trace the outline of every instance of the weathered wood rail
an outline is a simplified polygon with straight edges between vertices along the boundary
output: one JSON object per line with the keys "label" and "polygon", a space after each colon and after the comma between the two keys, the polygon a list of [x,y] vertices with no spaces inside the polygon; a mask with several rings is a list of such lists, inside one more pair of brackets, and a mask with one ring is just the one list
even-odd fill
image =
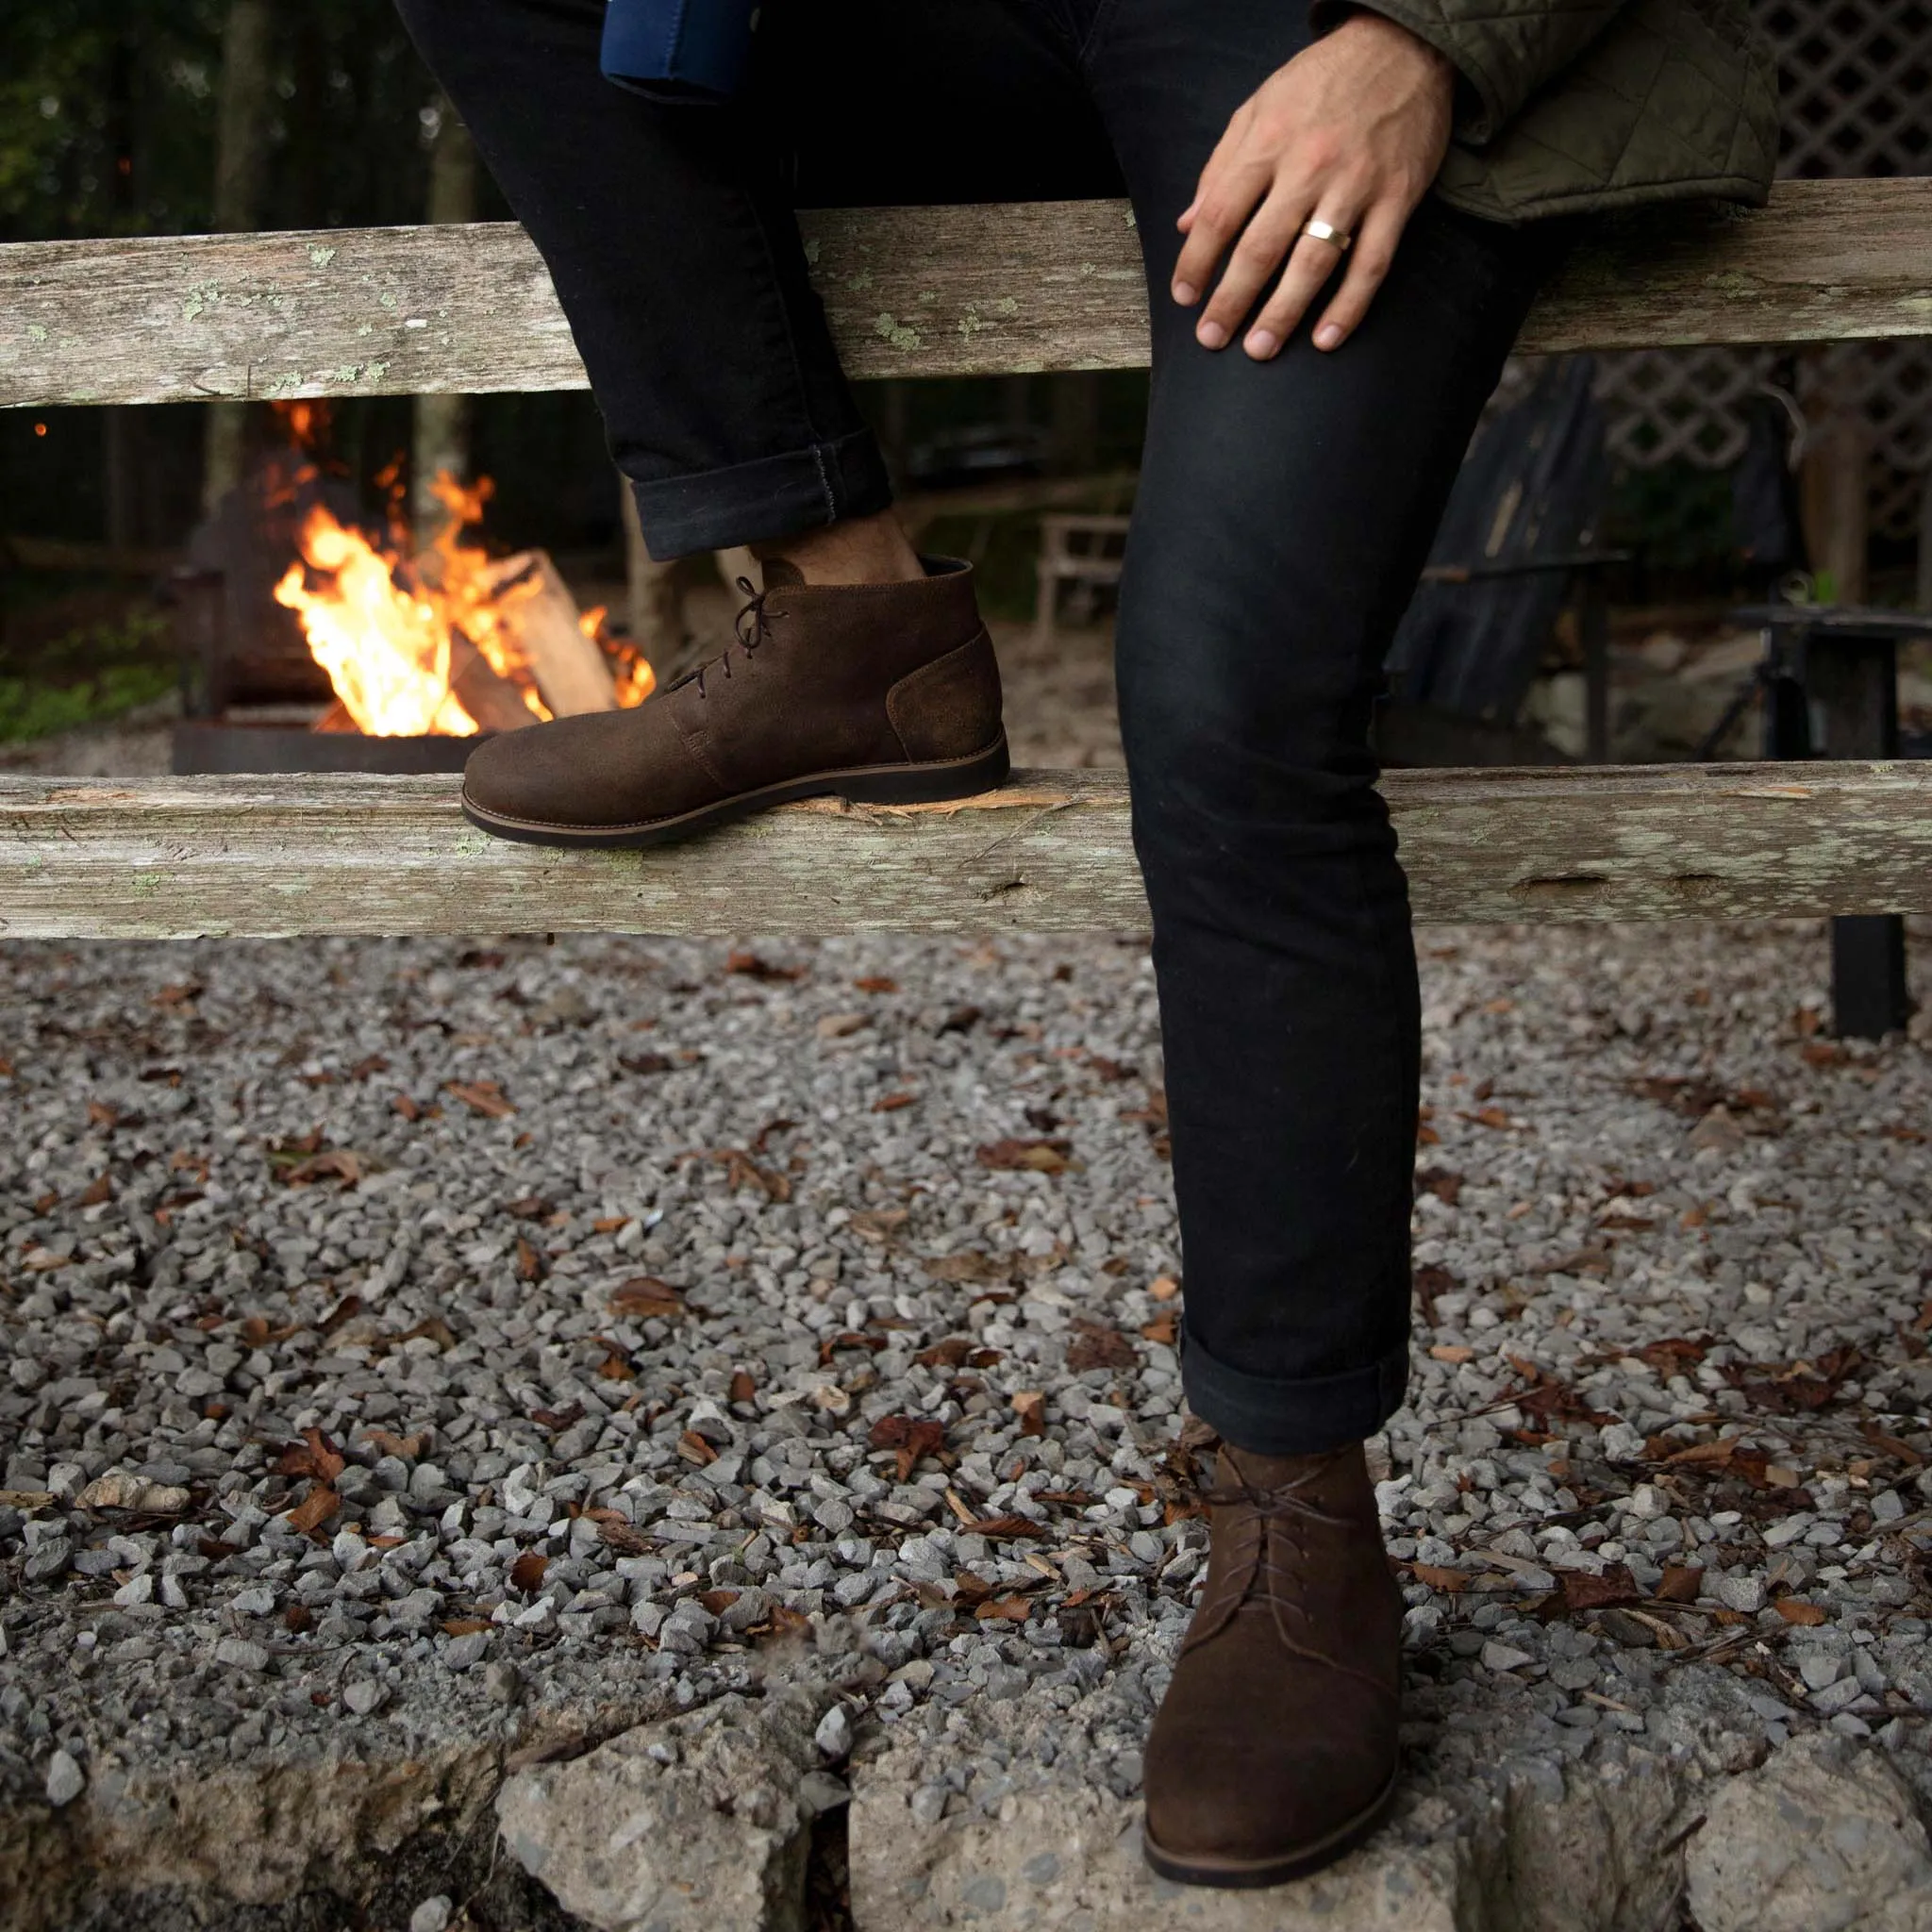
{"label": "weathered wood rail", "polygon": [[[1115,774],[1020,773],[1007,789],[960,805],[900,808],[795,806],[674,850],[647,854],[558,852],[492,841],[465,824],[453,778],[0,779],[0,938],[172,939],[203,936],[376,935],[557,931],[677,933],[1138,929],[1146,924],[1123,779]],[[1567,922],[1932,910],[1932,764],[1834,763],[1392,773],[1386,779],[1421,920]]]}
{"label": "weathered wood rail", "polygon": [[[582,388],[586,377],[541,260],[519,226],[493,225],[7,244],[0,248],[0,407]],[[1650,209],[1602,225],[1539,304],[1520,341],[1524,352],[1887,338],[1932,333],[1932,178],[1783,182],[1763,211],[1693,206]],[[813,211],[801,218],[846,367],[855,376],[942,375],[1142,365],[1148,355],[1140,247],[1124,202],[1094,203]]]}

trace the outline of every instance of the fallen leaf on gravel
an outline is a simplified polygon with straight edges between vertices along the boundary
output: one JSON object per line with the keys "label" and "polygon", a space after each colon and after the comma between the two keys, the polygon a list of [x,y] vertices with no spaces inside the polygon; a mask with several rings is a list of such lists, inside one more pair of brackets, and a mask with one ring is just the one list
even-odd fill
{"label": "fallen leaf on gravel", "polygon": [[975,1006],[967,1005],[954,1008],[937,1029],[940,1035],[969,1032],[984,1016],[982,1009]]}
{"label": "fallen leaf on gravel", "polygon": [[991,1599],[978,1605],[974,1611],[977,1621],[1000,1621],[1025,1622],[1033,1607],[1027,1598],[1019,1595]]}
{"label": "fallen leaf on gravel", "polygon": [[927,1259],[924,1264],[927,1273],[938,1279],[961,1283],[1003,1281],[1008,1279],[1011,1272],[1008,1264],[980,1251],[966,1251],[958,1254]]}
{"label": "fallen leaf on gravel", "polygon": [[201,984],[192,981],[164,985],[154,996],[150,1004],[160,1008],[187,1005],[199,998],[205,990]]}
{"label": "fallen leaf on gravel", "polygon": [[574,1402],[561,1410],[553,1410],[546,1407],[530,1411],[531,1420],[553,1434],[568,1429],[583,1418],[584,1410],[581,1403]]}
{"label": "fallen leaf on gravel", "polygon": [[1433,1590],[1448,1593],[1458,1593],[1466,1587],[1470,1579],[1466,1572],[1450,1568],[1412,1561],[1407,1567],[1415,1580]]}
{"label": "fallen leaf on gravel", "polygon": [[757,1383],[749,1372],[741,1369],[732,1374],[728,1390],[728,1400],[734,1404],[750,1402],[754,1400],[757,1392]]}
{"label": "fallen leaf on gravel", "polygon": [[440,1350],[456,1346],[458,1339],[454,1331],[441,1317],[433,1315],[423,1319],[405,1331],[383,1339],[383,1347],[396,1348],[414,1341],[426,1340],[433,1341]]}
{"label": "fallen leaf on gravel", "polygon": [[855,1235],[871,1242],[884,1243],[909,1221],[909,1211],[904,1208],[877,1209],[863,1209],[852,1214],[847,1224]]}
{"label": "fallen leaf on gravel", "polygon": [[426,1446],[426,1437],[419,1432],[404,1436],[377,1427],[370,1427],[362,1431],[360,1440],[375,1446],[380,1454],[412,1461],[419,1458]]}
{"label": "fallen leaf on gravel", "polygon": [[1045,1397],[1042,1391],[1022,1391],[1011,1395],[1011,1405],[1019,1420],[1023,1437],[1042,1437],[1045,1432]]}
{"label": "fallen leaf on gravel", "polygon": [[412,1124],[424,1117],[425,1109],[408,1093],[398,1093],[392,1097],[390,1104],[392,1110],[407,1121]]}
{"label": "fallen leaf on gravel", "polygon": [[898,1091],[882,1096],[874,1103],[870,1111],[876,1113],[891,1113],[915,1105],[919,1096],[913,1091]]}
{"label": "fallen leaf on gravel", "polygon": [[526,1283],[541,1281],[548,1272],[547,1260],[528,1240],[519,1237],[516,1241],[514,1272],[519,1279]]}
{"label": "fallen leaf on gravel", "polygon": [[1645,1344],[1635,1351],[1637,1357],[1665,1377],[1700,1363],[1712,1344],[1711,1337],[1696,1338],[1668,1338]]}
{"label": "fallen leaf on gravel", "polygon": [[1180,1283],[1172,1276],[1158,1276],[1150,1285],[1148,1291],[1151,1297],[1157,1301],[1167,1301],[1180,1292]]}
{"label": "fallen leaf on gravel", "polygon": [[697,1466],[705,1466],[718,1459],[718,1450],[694,1431],[687,1430],[679,1436],[676,1446],[680,1457]]}
{"label": "fallen leaf on gravel", "polygon": [[625,1281],[609,1296],[607,1305],[609,1312],[640,1319],[683,1315],[687,1310],[681,1291],[658,1277],[639,1276]]}
{"label": "fallen leaf on gravel", "polygon": [[1049,1533],[1048,1526],[1020,1515],[1001,1515],[990,1518],[973,1520],[964,1525],[966,1532],[995,1540],[1018,1540],[1046,1537]]}
{"label": "fallen leaf on gravel", "polygon": [[48,1507],[57,1500],[52,1492],[41,1491],[0,1489],[0,1507],[9,1507],[30,1514]]}
{"label": "fallen leaf on gravel", "polygon": [[1643,1602],[1643,1596],[1627,1567],[1620,1564],[1607,1564],[1600,1575],[1568,1569],[1559,1574],[1558,1583],[1564,1607],[1573,1614],[1608,1607],[1621,1607]]}
{"label": "fallen leaf on gravel", "polygon": [[1705,1572],[1700,1565],[1665,1565],[1656,1591],[1657,1597],[1667,1602],[1689,1604],[1696,1602],[1701,1591]]}
{"label": "fallen leaf on gravel", "polygon": [[947,1337],[915,1355],[914,1361],[920,1365],[931,1368],[958,1369],[976,1346],[971,1337]]}
{"label": "fallen leaf on gravel", "polygon": [[798,981],[806,976],[807,969],[802,966],[786,967],[770,964],[755,953],[747,951],[733,951],[727,956],[725,970],[727,974],[745,976],[761,981]]}
{"label": "fallen leaf on gravel", "polygon": [[291,1528],[301,1534],[309,1534],[337,1513],[341,1506],[341,1498],[330,1487],[321,1482],[315,1482],[301,1503],[288,1512],[288,1521]]}
{"label": "fallen leaf on gravel", "polygon": [[491,1118],[506,1118],[514,1114],[517,1108],[506,1098],[497,1081],[460,1082],[447,1081],[442,1090],[479,1115]]}
{"label": "fallen leaf on gravel", "polygon": [[487,1632],[494,1626],[486,1619],[472,1617],[451,1619],[443,1622],[441,1626],[444,1633],[453,1638]]}
{"label": "fallen leaf on gravel", "polygon": [[1784,1596],[1774,1599],[1773,1607],[1787,1623],[1799,1626],[1813,1627],[1824,1624],[1827,1620],[1827,1613],[1824,1608],[1801,1598]]}
{"label": "fallen leaf on gravel", "polygon": [[696,1600],[712,1616],[720,1616],[739,1600],[741,1591],[724,1587],[696,1592]]}
{"label": "fallen leaf on gravel", "polygon": [[899,989],[897,980],[888,976],[869,975],[853,981],[855,989],[868,993],[886,994],[896,992]]}
{"label": "fallen leaf on gravel", "polygon": [[525,1551],[518,1557],[510,1566],[508,1576],[511,1587],[525,1594],[531,1593],[541,1587],[551,1559],[548,1556],[533,1551]]}
{"label": "fallen leaf on gravel", "polygon": [[1004,1139],[978,1146],[976,1156],[981,1164],[993,1171],[1029,1171],[1054,1174],[1066,1172],[1080,1166],[1071,1158],[1071,1142],[1061,1137],[1036,1139]]}
{"label": "fallen leaf on gravel", "polygon": [[618,1064],[625,1071],[636,1075],[648,1077],[665,1074],[674,1069],[674,1062],[665,1055],[656,1052],[648,1052],[639,1056],[618,1056]]}
{"label": "fallen leaf on gravel", "polygon": [[89,1208],[105,1204],[113,1198],[113,1189],[110,1174],[104,1171],[83,1192],[76,1196],[74,1205],[77,1208]]}
{"label": "fallen leaf on gravel", "polygon": [[346,1149],[330,1149],[304,1158],[286,1168],[281,1174],[282,1180],[291,1186],[310,1185],[325,1179],[335,1179],[341,1182],[344,1191],[355,1186],[368,1170],[364,1157]]}
{"label": "fallen leaf on gravel", "polygon": [[1438,1295],[1454,1290],[1457,1286],[1457,1278],[1449,1269],[1439,1263],[1418,1265],[1413,1274],[1413,1289],[1425,1321],[1432,1326],[1436,1320],[1435,1303]]}
{"label": "fallen leaf on gravel", "polygon": [[1510,1117],[1504,1108],[1491,1106],[1475,1110],[1457,1110],[1457,1117],[1470,1123],[1479,1124],[1493,1130],[1507,1130],[1511,1124]]}
{"label": "fallen leaf on gravel", "polygon": [[1096,1369],[1131,1368],[1139,1365],[1139,1356],[1131,1341],[1118,1330],[1101,1324],[1075,1318],[1070,1325],[1074,1335],[1067,1347],[1065,1361],[1069,1374],[1080,1374]]}
{"label": "fallen leaf on gravel", "polygon": [[345,1459],[331,1440],[318,1428],[311,1427],[304,1430],[302,1441],[286,1445],[275,1466],[276,1473],[291,1477],[308,1477],[331,1485],[346,1467]]}
{"label": "fallen leaf on gravel", "polygon": [[504,1203],[501,1211],[515,1218],[536,1220],[545,1218],[555,1211],[553,1202],[544,1196],[530,1194]]}
{"label": "fallen leaf on gravel", "polygon": [[1142,1337],[1164,1346],[1173,1347],[1176,1345],[1178,1330],[1178,1314],[1170,1308],[1141,1327],[1140,1332]]}
{"label": "fallen leaf on gravel", "polygon": [[1475,1351],[1467,1345],[1440,1343],[1431,1346],[1428,1353],[1432,1359],[1454,1365],[1465,1364],[1474,1358]]}
{"label": "fallen leaf on gravel", "polygon": [[725,1166],[727,1186],[732,1191],[745,1186],[755,1186],[762,1190],[770,1200],[778,1204],[789,1202],[792,1191],[791,1180],[781,1172],[758,1165],[744,1149],[726,1149],[712,1150],[706,1158]]}
{"label": "fallen leaf on gravel", "polygon": [[872,1449],[893,1451],[896,1456],[896,1480],[903,1485],[920,1460],[944,1447],[945,1424],[936,1420],[891,1413],[878,1419],[872,1426],[868,1440]]}
{"label": "fallen leaf on gravel", "polygon": [[602,1512],[597,1512],[600,1540],[621,1556],[637,1556],[648,1554],[652,1547],[651,1542],[631,1524],[612,1514],[608,1517]]}
{"label": "fallen leaf on gravel", "polygon": [[816,1023],[815,1031],[818,1038],[827,1040],[847,1038],[871,1025],[871,1016],[863,1012],[847,1013],[822,1015]]}

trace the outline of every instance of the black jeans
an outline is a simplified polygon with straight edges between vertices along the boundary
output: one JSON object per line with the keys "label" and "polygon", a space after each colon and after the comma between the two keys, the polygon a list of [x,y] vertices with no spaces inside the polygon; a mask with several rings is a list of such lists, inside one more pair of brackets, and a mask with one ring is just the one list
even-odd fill
{"label": "black jeans", "polygon": [[1384,654],[1420,571],[1469,435],[1556,246],[1549,235],[1486,225],[1425,201],[1363,327],[1338,354],[1315,353],[1303,332],[1273,364],[1201,348],[1166,290],[1179,242],[1174,225],[1233,110],[1307,39],[1300,0],[765,0],[757,85],[727,108],[657,105],[599,76],[595,0],[399,0],[408,25],[549,264],[656,556],[780,538],[891,502],[881,458],[844,385],[791,215],[794,207],[1131,195],[1146,259],[1155,330],[1152,407],[1120,606],[1118,675],[1137,842],[1152,908],[1186,1282],[1185,1387],[1193,1409],[1237,1445],[1269,1455],[1312,1452],[1373,1433],[1400,1402],[1406,1379],[1420,1006],[1406,889],[1367,737]]}

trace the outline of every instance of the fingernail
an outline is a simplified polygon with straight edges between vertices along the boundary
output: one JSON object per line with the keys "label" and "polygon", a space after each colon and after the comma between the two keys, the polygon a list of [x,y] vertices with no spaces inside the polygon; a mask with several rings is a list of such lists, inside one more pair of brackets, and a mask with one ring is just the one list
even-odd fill
{"label": "fingernail", "polygon": [[1191,284],[1182,281],[1178,281],[1174,284],[1173,294],[1176,302],[1183,306],[1191,306],[1198,298],[1198,290]]}
{"label": "fingernail", "polygon": [[1272,356],[1278,346],[1277,339],[1270,330],[1257,329],[1248,336],[1245,342],[1246,351],[1252,357],[1258,359],[1264,359]]}
{"label": "fingernail", "polygon": [[1206,321],[1197,328],[1197,339],[1203,345],[1211,349],[1218,349],[1225,344],[1228,338],[1226,329],[1217,322]]}
{"label": "fingernail", "polygon": [[1330,323],[1325,323],[1317,328],[1312,339],[1318,348],[1324,350],[1332,349],[1341,341],[1343,333],[1340,325]]}

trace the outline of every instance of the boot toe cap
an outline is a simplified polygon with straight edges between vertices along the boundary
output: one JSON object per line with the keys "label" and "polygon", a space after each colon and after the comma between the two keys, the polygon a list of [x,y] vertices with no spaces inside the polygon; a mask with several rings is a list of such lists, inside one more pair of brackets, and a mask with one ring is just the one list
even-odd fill
{"label": "boot toe cap", "polygon": [[569,717],[486,739],[471,755],[464,769],[464,802],[488,817],[523,824],[591,828],[644,822],[687,808],[686,761],[651,741],[657,738],[641,712],[617,711]]}

